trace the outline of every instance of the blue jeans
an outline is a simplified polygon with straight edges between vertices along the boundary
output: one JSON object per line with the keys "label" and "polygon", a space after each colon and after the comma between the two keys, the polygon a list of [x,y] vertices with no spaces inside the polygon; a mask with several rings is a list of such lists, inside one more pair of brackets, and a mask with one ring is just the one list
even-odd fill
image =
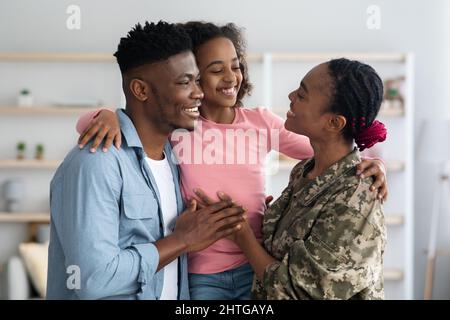
{"label": "blue jeans", "polygon": [[249,263],[236,268],[213,274],[189,274],[189,282],[190,298],[193,300],[249,300],[251,297],[251,291],[254,273]]}

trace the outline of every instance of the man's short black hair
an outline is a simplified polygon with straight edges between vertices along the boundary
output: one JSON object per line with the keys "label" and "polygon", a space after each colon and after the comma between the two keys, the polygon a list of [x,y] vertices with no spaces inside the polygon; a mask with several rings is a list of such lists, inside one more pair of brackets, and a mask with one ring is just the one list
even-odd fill
{"label": "man's short black hair", "polygon": [[133,29],[129,31],[126,37],[121,38],[117,51],[114,55],[117,59],[121,72],[124,73],[133,68],[150,63],[165,60],[174,55],[187,51],[192,51],[192,41],[190,37],[182,26],[162,21],[156,23],[146,21],[144,27],[139,23],[135,25]]}

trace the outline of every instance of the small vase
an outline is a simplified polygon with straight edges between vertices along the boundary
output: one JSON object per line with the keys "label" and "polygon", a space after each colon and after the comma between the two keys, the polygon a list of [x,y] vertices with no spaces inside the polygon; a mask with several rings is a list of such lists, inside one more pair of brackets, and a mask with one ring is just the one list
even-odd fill
{"label": "small vase", "polygon": [[29,94],[27,95],[19,95],[18,98],[18,106],[21,107],[31,107],[33,104],[33,96]]}

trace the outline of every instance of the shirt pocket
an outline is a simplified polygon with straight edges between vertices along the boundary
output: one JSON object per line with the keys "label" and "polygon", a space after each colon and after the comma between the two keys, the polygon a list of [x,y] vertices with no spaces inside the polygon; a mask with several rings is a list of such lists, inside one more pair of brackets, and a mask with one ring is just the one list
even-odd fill
{"label": "shirt pocket", "polygon": [[[348,260],[340,252],[339,248],[336,248],[334,244],[325,242],[320,238],[322,237],[314,232],[312,232],[309,238],[305,240],[305,246],[308,251],[310,257],[314,259],[319,263],[327,270],[331,272],[336,272],[340,270],[344,270],[352,267]],[[345,250],[347,248],[340,248]]]}
{"label": "shirt pocket", "polygon": [[152,195],[147,193],[148,194],[132,194],[124,195],[122,199],[123,205],[123,211],[126,218],[133,220],[158,219],[159,216],[158,211],[158,204],[156,199]]}

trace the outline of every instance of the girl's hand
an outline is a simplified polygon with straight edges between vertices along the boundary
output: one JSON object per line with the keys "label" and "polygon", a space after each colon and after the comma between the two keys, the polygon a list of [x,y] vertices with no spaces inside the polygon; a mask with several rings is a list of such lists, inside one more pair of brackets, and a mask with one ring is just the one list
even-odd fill
{"label": "girl's hand", "polygon": [[218,201],[231,201],[235,207],[236,206],[237,206],[235,202],[232,200],[230,196],[222,192],[217,192],[217,194],[218,200],[214,200],[207,196],[205,192],[201,189],[197,188],[193,190],[194,194],[198,197],[195,199],[197,202],[197,206],[200,208],[210,205]]}
{"label": "girl's hand", "polygon": [[272,200],[273,200],[273,196],[271,195],[270,195],[265,198],[265,202],[266,208],[269,208],[269,206]]}
{"label": "girl's hand", "polygon": [[94,141],[90,150],[90,152],[96,152],[97,147],[98,148],[102,141],[105,141],[102,151],[106,153],[111,146],[114,141],[115,146],[119,149],[121,144],[121,136],[120,125],[118,119],[116,115],[113,111],[104,109],[94,118],[80,136],[78,142],[80,149],[82,149],[91,139],[95,137]]}
{"label": "girl's hand", "polygon": [[378,198],[383,202],[387,201],[388,191],[386,175],[386,169],[383,162],[377,159],[363,159],[361,163],[357,167],[357,174],[362,178],[369,177],[373,176],[375,180],[370,189],[371,191],[378,190]]}
{"label": "girl's hand", "polygon": [[248,237],[254,237],[254,235],[253,231],[248,223],[248,221],[245,215],[244,216],[244,221],[239,222],[239,226],[235,232],[230,234],[226,238],[234,242],[239,246],[241,246],[241,243],[247,241]]}

